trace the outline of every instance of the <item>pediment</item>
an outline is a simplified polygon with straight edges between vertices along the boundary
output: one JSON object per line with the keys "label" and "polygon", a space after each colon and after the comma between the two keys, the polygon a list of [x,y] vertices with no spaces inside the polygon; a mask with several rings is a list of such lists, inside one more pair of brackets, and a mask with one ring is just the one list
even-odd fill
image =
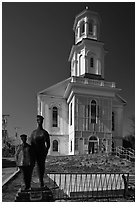
{"label": "pediment", "polygon": [[70,82],[70,78],[67,78],[67,79],[53,85],[39,92],[38,94],[45,95],[49,95],[63,97],[64,94],[68,84]]}

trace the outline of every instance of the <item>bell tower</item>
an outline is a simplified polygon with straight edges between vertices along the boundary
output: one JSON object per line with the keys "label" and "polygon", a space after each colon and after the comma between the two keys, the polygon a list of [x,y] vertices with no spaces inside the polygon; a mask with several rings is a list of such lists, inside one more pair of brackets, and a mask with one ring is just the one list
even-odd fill
{"label": "bell tower", "polygon": [[71,76],[90,78],[103,80],[104,78],[104,59],[105,51],[103,47],[103,43],[99,41],[100,37],[100,26],[101,22],[100,17],[98,13],[90,11],[87,6],[86,9],[78,15],[76,17],[74,23],[73,30],[75,34],[75,43],[72,47],[71,52],[69,57],[69,61],[71,61]]}

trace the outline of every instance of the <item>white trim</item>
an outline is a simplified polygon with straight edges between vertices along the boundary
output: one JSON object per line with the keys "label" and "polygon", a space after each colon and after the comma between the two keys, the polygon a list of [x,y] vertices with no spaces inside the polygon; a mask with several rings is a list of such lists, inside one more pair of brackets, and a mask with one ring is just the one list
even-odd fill
{"label": "white trim", "polygon": [[[98,142],[99,145],[99,140],[98,136],[97,136],[93,134],[91,134],[88,138],[88,143],[91,142]],[[91,138],[93,136],[97,138],[97,140],[90,140],[90,136]]]}

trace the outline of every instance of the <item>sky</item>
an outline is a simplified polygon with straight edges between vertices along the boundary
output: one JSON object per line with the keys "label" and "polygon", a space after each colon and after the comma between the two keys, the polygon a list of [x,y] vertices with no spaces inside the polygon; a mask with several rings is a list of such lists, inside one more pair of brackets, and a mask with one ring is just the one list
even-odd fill
{"label": "sky", "polygon": [[68,60],[72,45],[74,44],[74,37],[73,26],[76,15],[77,15],[84,10],[87,5],[91,11],[98,12],[102,20],[101,31],[101,41],[104,42],[104,48],[108,52],[105,57],[105,81],[115,82],[117,87],[121,89],[120,95],[127,103],[124,115],[124,135],[127,134],[130,127],[129,118],[135,114],[135,30],[135,14],[134,3],[130,2],[113,2],[95,2],[93,3],[89,2],[85,3],[79,2],[2,2],[2,114],[9,114],[7,127],[9,136],[11,137],[15,137],[15,128],[18,127],[18,134],[26,133],[29,136],[36,127],[37,103],[37,93],[61,81],[70,77],[70,63]]}

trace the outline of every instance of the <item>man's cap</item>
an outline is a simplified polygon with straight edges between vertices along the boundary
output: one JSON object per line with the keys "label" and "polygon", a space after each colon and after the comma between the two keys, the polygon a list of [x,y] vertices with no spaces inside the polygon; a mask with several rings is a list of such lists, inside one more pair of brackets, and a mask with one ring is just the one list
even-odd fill
{"label": "man's cap", "polygon": [[37,119],[38,118],[44,119],[44,117],[40,115],[37,115]]}
{"label": "man's cap", "polygon": [[22,138],[23,137],[27,138],[27,135],[23,134],[19,136]]}

